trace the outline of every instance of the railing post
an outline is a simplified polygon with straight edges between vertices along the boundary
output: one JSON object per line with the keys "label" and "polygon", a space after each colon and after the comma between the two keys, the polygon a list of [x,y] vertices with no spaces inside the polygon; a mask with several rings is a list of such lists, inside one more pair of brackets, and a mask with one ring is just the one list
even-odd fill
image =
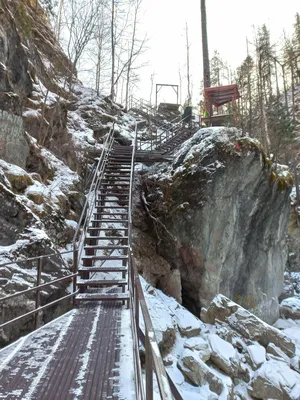
{"label": "railing post", "polygon": [[151,348],[150,342],[147,329],[146,328],[145,337],[145,356],[146,382],[146,400],[153,400],[153,364]]}
{"label": "railing post", "polygon": [[[37,272],[36,287],[39,287],[41,283],[41,279],[42,263],[42,258],[40,258],[38,259],[37,268]],[[40,291],[38,288],[36,291],[36,296],[35,309],[38,309],[40,306]],[[35,329],[38,329],[40,324],[39,323],[39,313],[38,311],[35,315]]]}
{"label": "railing post", "polygon": [[[76,243],[74,243],[73,254],[73,274],[77,274],[78,270],[78,248],[76,245]],[[77,276],[74,276],[73,279],[73,293],[75,293],[77,288]],[[76,300],[75,301],[75,296],[73,296],[73,306],[75,306]]]}
{"label": "railing post", "polygon": [[[139,336],[139,301],[138,292],[136,288],[136,279],[137,279],[135,275],[134,276],[134,291],[135,309],[135,317],[136,327],[138,338]],[[133,274],[135,274],[135,271],[132,271]]]}

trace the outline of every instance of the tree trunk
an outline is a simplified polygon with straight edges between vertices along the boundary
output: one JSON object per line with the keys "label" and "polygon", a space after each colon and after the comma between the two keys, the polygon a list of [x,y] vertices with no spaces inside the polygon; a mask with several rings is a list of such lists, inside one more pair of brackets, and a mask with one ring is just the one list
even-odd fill
{"label": "tree trunk", "polygon": [[188,28],[187,22],[186,24],[186,43],[187,61],[187,82],[188,100],[188,106],[192,105],[191,104],[191,91],[190,74],[190,62],[189,45]]}
{"label": "tree trunk", "polygon": [[138,0],[135,7],[133,26],[132,36],[131,41],[131,45],[127,69],[126,84],[125,103],[126,110],[128,107],[129,90],[130,78],[131,68],[132,64],[132,60],[134,52],[136,37],[137,20],[138,10],[140,4]]}
{"label": "tree trunk", "polygon": [[112,59],[111,68],[111,91],[110,96],[111,94],[111,100],[114,101],[115,95],[115,78],[114,80],[115,74],[115,35],[114,30],[115,26],[115,0],[112,0],[111,20],[111,55]]}
{"label": "tree trunk", "polygon": [[203,62],[203,76],[204,88],[210,87],[211,86],[210,75],[210,71],[209,54],[208,47],[207,28],[206,9],[206,5],[205,0],[201,0],[201,20],[202,36],[202,40]]}

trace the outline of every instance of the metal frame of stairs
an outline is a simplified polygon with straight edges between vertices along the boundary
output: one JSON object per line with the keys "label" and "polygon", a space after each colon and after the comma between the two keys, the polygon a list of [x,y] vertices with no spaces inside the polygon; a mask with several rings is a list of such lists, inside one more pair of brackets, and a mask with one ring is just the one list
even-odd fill
{"label": "metal frame of stairs", "polygon": [[[144,400],[153,400],[153,372],[155,372],[157,383],[162,400],[183,399],[166,372],[158,346],[137,270],[135,266],[131,243],[132,221],[132,199],[134,176],[134,169],[137,145],[137,127],[136,125],[134,146],[119,146],[114,143],[114,129],[112,128],[108,136],[98,163],[79,225],[81,229],[76,232],[73,243],[74,249],[74,274],[79,273],[79,279],[74,279],[74,291],[79,291],[75,298],[75,304],[88,301],[119,301],[127,304],[131,313],[131,326],[133,336],[137,399]],[[146,361],[145,365],[146,381],[144,385],[139,353],[140,342],[144,345]],[[112,273],[119,274],[119,277],[105,279],[103,275]],[[141,331],[139,322],[142,316],[144,323],[144,332]],[[96,274],[101,274],[100,278]]]}
{"label": "metal frame of stairs", "polygon": [[[73,249],[64,253],[73,253],[73,271],[71,275],[45,283],[41,285],[42,261],[56,256],[56,253],[28,259],[17,260],[3,265],[16,263],[37,262],[37,273],[36,286],[13,294],[0,299],[0,305],[13,298],[31,293],[36,293],[36,302],[35,309],[0,325],[1,329],[30,316],[36,316],[36,329],[39,325],[39,313],[46,308],[65,300],[73,298],[73,304],[91,301],[114,301],[122,306],[126,304],[130,309],[132,334],[133,338],[136,393],[136,400],[153,400],[153,373],[155,373],[161,400],[183,400],[178,390],[166,372],[156,339],[154,330],[133,256],[131,240],[132,224],[132,201],[135,160],[145,157],[148,161],[147,152],[137,152],[137,124],[133,146],[119,146],[114,143],[114,127],[112,127],[108,135],[93,175],[86,202],[83,209],[73,241]],[[40,292],[44,287],[69,280],[73,280],[73,292],[44,306],[40,306]],[[145,349],[145,386],[140,362],[139,347],[141,343]],[[144,322],[144,330],[140,330],[140,321],[142,317]]]}

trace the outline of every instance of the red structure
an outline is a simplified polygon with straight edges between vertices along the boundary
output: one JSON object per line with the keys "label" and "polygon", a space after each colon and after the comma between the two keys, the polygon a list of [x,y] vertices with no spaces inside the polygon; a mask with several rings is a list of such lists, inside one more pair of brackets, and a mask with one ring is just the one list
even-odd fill
{"label": "red structure", "polygon": [[[236,117],[236,113],[237,107],[236,102],[240,97],[237,86],[238,85],[234,84],[232,85],[204,88],[204,109],[202,115],[201,122],[203,122],[208,126],[214,126],[223,125],[227,123],[234,123]],[[228,104],[228,108],[227,113],[219,113],[219,107],[226,105],[224,104]],[[216,110],[216,113],[213,112]]]}

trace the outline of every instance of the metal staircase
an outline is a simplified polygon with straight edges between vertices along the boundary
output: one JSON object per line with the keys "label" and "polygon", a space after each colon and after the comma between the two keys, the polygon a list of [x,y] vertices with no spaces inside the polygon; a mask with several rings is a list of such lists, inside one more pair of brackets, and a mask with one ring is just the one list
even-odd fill
{"label": "metal staircase", "polygon": [[76,302],[101,300],[114,301],[119,300],[126,301],[129,308],[128,273],[128,254],[129,250],[128,223],[128,215],[130,191],[130,181],[132,158],[132,147],[114,145],[108,153],[102,176],[97,185],[94,201],[92,215],[84,241],[82,263],[78,270],[80,277],[77,281],[79,293],[76,297]]}

